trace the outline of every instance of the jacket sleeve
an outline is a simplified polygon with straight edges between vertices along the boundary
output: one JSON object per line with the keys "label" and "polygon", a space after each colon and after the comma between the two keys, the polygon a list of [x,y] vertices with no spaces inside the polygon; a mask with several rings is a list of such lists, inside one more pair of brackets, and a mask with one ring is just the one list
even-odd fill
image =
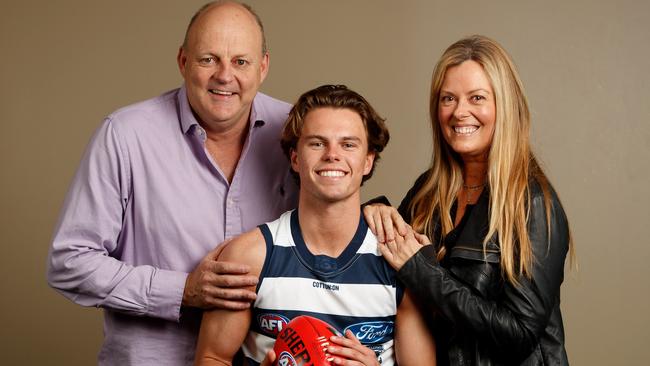
{"label": "jacket sleeve", "polygon": [[118,259],[120,251],[118,240],[121,233],[124,213],[127,208],[130,194],[129,168],[127,154],[120,143],[120,139],[111,121],[107,119],[95,134],[88,147],[69,190],[54,234],[47,262],[47,278],[50,286],[79,305],[102,307],[129,314],[162,318],[169,320],[178,320],[187,273],[164,270],[145,265],[139,266],[130,265]]}
{"label": "jacket sleeve", "polygon": [[554,308],[559,302],[560,286],[563,280],[563,269],[569,241],[568,226],[564,212],[556,196],[551,193],[550,236],[547,229],[544,199],[540,191],[532,194],[528,227],[534,257],[531,280],[520,275],[518,286],[505,281],[504,290],[499,298],[493,301],[485,299],[473,288],[460,281],[450,272],[435,262],[435,254],[433,246],[426,246],[406,262],[398,274],[400,278],[422,302],[447,319],[462,333],[468,333],[496,351],[506,352],[516,358],[524,358],[533,350],[546,326]]}

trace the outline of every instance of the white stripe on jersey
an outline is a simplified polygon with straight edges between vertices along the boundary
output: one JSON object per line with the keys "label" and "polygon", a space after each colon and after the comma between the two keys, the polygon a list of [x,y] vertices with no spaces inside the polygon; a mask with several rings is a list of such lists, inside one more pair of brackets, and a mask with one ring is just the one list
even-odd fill
{"label": "white stripe on jersey", "polygon": [[254,360],[261,363],[264,358],[266,354],[265,350],[270,350],[274,348],[275,339],[259,333],[249,331],[244,342],[245,347],[242,347],[242,350],[245,356]]}
{"label": "white stripe on jersey", "polygon": [[[263,279],[258,294],[258,299],[255,303],[256,307],[272,310],[277,309],[284,310],[303,311],[344,316],[369,317],[381,317],[395,315],[397,306],[396,301],[396,288],[389,285],[375,284],[347,284],[323,282],[315,279],[301,278],[267,278]],[[283,297],[282,294],[294,294],[289,297]]]}
{"label": "white stripe on jersey", "polygon": [[358,254],[372,254],[376,256],[381,256],[381,252],[379,250],[378,245],[378,241],[375,235],[368,229],[365,237],[363,242],[357,251]]}
{"label": "white stripe on jersey", "polygon": [[289,247],[296,246],[292,236],[290,223],[291,221],[291,213],[295,210],[291,210],[284,213],[276,220],[272,222],[266,224],[271,232],[273,240],[273,244],[276,246],[285,247]]}

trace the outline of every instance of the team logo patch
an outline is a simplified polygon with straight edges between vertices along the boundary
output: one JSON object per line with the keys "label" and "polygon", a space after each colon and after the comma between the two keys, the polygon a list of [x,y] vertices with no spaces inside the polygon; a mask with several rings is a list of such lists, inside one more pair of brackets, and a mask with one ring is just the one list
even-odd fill
{"label": "team logo patch", "polygon": [[292,355],[289,352],[283,351],[278,358],[277,365],[280,366],[298,366],[295,360]]}
{"label": "team logo patch", "polygon": [[363,343],[381,343],[386,341],[393,337],[394,323],[391,321],[377,321],[373,322],[366,322],[354,324],[347,327],[344,331],[351,330],[352,332],[359,341]]}
{"label": "team logo patch", "polygon": [[278,334],[289,321],[288,318],[278,314],[270,314],[262,314],[258,316],[258,323],[261,330],[268,334],[275,336]]}

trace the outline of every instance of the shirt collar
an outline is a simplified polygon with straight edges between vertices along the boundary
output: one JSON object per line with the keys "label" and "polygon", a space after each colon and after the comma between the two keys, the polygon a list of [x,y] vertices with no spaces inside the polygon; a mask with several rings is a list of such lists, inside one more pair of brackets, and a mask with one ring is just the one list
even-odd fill
{"label": "shirt collar", "polygon": [[[195,117],[189,104],[185,85],[182,85],[178,94],[179,112],[182,132],[186,134],[192,129],[192,126],[198,126],[199,124]],[[266,124],[263,118],[264,110],[263,106],[256,95],[253,101],[249,121],[249,132],[254,128],[261,127]]]}

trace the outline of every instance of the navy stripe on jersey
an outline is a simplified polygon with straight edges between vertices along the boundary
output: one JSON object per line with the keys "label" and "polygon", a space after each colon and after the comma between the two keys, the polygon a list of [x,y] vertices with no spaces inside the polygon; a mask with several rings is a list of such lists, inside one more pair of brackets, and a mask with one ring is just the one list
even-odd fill
{"label": "navy stripe on jersey", "polygon": [[[305,311],[292,311],[255,308],[252,315],[251,330],[264,335],[275,338],[283,325],[280,320],[284,319],[289,320],[301,315],[306,315],[321,319],[331,325],[342,334],[349,328],[355,328],[355,336],[361,341],[366,344],[380,343],[385,340],[385,336],[389,336],[393,334],[393,328],[388,324],[394,324],[395,316],[377,317],[360,317],[334,316],[327,314],[317,313]],[[376,326],[362,328],[361,324],[370,324]],[[358,327],[353,327],[356,325],[361,325]]]}
{"label": "navy stripe on jersey", "polygon": [[359,221],[357,229],[351,241],[337,259],[324,255],[314,255],[308,250],[300,229],[299,221],[298,208],[291,213],[291,234],[295,244],[300,260],[310,267],[314,273],[327,277],[333,276],[340,272],[345,270],[346,266],[351,265],[352,260],[362,244],[367,232],[368,227],[361,215]]}
{"label": "navy stripe on jersey", "polygon": [[[260,278],[271,277],[307,277],[317,279],[326,282],[335,278],[338,283],[362,284],[366,283],[370,284],[377,283],[378,279],[384,284],[390,284],[397,287],[397,281],[394,270],[388,266],[383,257],[371,255],[357,255],[348,265],[354,265],[354,271],[345,271],[346,268],[333,274],[327,274],[312,270],[305,262],[296,260],[297,252],[296,247],[276,247],[270,248],[273,252],[273,262],[264,264],[263,272]],[[267,256],[269,252],[269,247],[267,248]]]}

